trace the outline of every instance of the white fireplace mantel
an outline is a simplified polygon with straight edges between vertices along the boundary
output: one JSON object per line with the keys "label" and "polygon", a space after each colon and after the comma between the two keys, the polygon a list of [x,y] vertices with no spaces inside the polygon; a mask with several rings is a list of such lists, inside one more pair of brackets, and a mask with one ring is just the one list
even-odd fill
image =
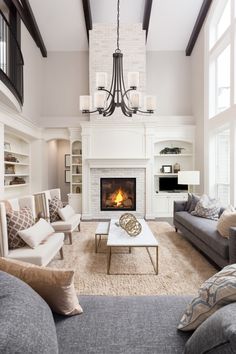
{"label": "white fireplace mantel", "polygon": [[99,158],[101,157],[97,158],[92,157],[94,158],[88,158],[84,160],[88,163],[88,164],[90,168],[118,168],[116,167],[123,168],[146,168],[147,164],[148,164],[149,158]]}

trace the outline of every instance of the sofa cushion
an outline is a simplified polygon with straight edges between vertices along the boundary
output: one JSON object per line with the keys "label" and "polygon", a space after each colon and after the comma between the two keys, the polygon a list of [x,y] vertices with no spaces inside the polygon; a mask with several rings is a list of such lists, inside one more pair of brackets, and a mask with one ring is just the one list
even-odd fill
{"label": "sofa cushion", "polygon": [[191,202],[187,211],[190,213],[193,211],[194,211],[195,208],[197,204],[200,199],[200,196],[194,195],[196,194],[191,194]]}
{"label": "sofa cushion", "polygon": [[70,205],[66,205],[64,208],[60,209],[58,209],[58,213],[61,219],[61,220],[66,221],[70,219],[74,214],[75,216],[75,212],[74,210]]}
{"label": "sofa cushion", "polygon": [[41,218],[39,221],[29,228],[26,229],[21,231],[18,231],[19,236],[21,237],[26,244],[32,248],[35,248],[41,243],[50,235],[54,234],[54,230],[50,223],[49,223],[44,219]]}
{"label": "sofa cushion", "polygon": [[236,227],[236,210],[231,206],[229,206],[221,215],[217,223],[217,229],[220,234],[224,237],[229,238],[230,228],[232,227]]}
{"label": "sofa cushion", "polygon": [[187,342],[185,346],[185,354],[211,353],[211,350],[215,351],[218,350],[218,353],[236,353],[236,303],[232,303],[218,310],[197,328],[193,334]]}
{"label": "sofa cushion", "polygon": [[55,326],[52,314],[50,309],[44,300],[32,289],[26,284],[20,280],[10,275],[0,271],[0,341],[0,353],[10,354],[13,353],[37,354],[46,353],[54,354],[58,353],[58,346]]}
{"label": "sofa cushion", "polygon": [[63,204],[61,200],[59,200],[59,198],[55,196],[56,197],[54,197],[48,201],[49,205],[50,222],[54,222],[58,220],[60,220],[60,216],[58,214],[58,209],[63,208]]}
{"label": "sofa cushion", "polygon": [[200,287],[198,291],[198,295],[189,303],[179,323],[178,328],[183,331],[191,331],[195,329],[208,318],[220,308],[228,304],[236,301],[236,264],[227,266],[204,282]]}
{"label": "sofa cushion", "polygon": [[61,314],[70,316],[73,315],[81,314],[83,311],[79,303],[74,284],[74,271],[72,270],[55,269],[44,267],[40,267],[29,263],[6,259],[0,257],[0,270],[4,271],[24,281],[36,291],[48,304],[53,311]]}
{"label": "sofa cushion", "polygon": [[167,354],[182,353],[184,348],[185,343],[191,334],[177,331],[176,327],[182,312],[191,297],[159,296],[137,296],[127,297],[105,296],[80,296],[80,301],[83,307],[84,311],[83,315],[64,319],[62,316],[54,315],[58,337],[59,346],[61,353],[87,353],[106,354],[117,353],[124,354],[163,353]]}
{"label": "sofa cushion", "polygon": [[206,195],[203,195],[198,202],[195,208],[191,213],[192,215],[214,220],[218,220],[219,216],[220,208],[220,204],[218,199],[213,199]]}
{"label": "sofa cushion", "polygon": [[77,227],[80,222],[81,215],[80,214],[76,214],[69,218],[71,219],[65,221],[61,221],[63,220],[57,221],[52,223],[52,227],[53,227],[55,231],[60,231],[64,232],[69,231],[67,232],[72,231]]}
{"label": "sofa cushion", "polygon": [[7,222],[8,241],[9,245],[9,249],[14,249],[23,247],[27,244],[19,237],[18,231],[26,229],[34,225],[34,218],[31,209],[27,207],[25,207],[18,211],[13,211],[15,210],[10,211],[6,214]]}
{"label": "sofa cushion", "polygon": [[229,244],[228,240],[222,237],[217,230],[217,221],[198,217],[192,215],[187,212],[183,211],[184,212],[175,212],[175,220],[181,224],[190,231],[197,237],[225,259],[229,259]]}

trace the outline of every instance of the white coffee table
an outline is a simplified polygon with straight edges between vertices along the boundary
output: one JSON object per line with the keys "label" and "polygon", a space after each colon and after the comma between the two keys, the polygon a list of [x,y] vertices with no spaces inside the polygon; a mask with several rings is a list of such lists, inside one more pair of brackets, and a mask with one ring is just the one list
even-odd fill
{"label": "white coffee table", "polygon": [[[134,237],[129,236],[125,230],[120,227],[116,226],[116,224],[119,221],[111,218],[109,231],[108,235],[107,248],[108,248],[107,252],[107,274],[110,274],[111,255],[112,253],[111,251],[113,247],[129,247],[130,253],[132,247],[145,247],[148,253],[156,274],[158,274],[158,243],[152,232],[144,219],[138,219],[142,226],[142,231],[138,236]],[[155,265],[149,250],[149,247],[156,247],[156,265]]]}

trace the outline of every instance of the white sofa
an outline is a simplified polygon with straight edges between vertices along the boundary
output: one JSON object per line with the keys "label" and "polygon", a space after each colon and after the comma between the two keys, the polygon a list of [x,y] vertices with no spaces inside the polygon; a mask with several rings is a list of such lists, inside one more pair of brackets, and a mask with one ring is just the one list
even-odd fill
{"label": "white sofa", "polygon": [[[72,234],[78,227],[78,231],[80,231],[80,228],[81,214],[76,214],[72,216],[66,221],[59,220],[51,223],[52,226],[56,232],[62,232],[67,236],[69,237],[71,245],[72,243]],[[45,210],[41,210],[42,214],[43,213],[46,220],[50,220],[49,205],[49,200],[54,199],[52,198],[57,197],[60,201],[61,199],[61,193],[59,188],[48,190],[47,190],[40,193],[35,196],[44,195],[44,201],[40,204],[44,206]]]}
{"label": "white sofa", "polygon": [[[46,242],[41,244],[37,248],[33,249],[28,246],[16,249],[9,249],[8,244],[7,222],[6,215],[6,210],[5,203],[1,201],[0,206],[0,253],[2,257],[10,258],[31,263],[41,266],[46,266],[54,257],[59,251],[62,259],[63,257],[64,233],[55,233],[49,236]],[[27,207],[31,209],[35,219],[35,204],[33,196],[28,196],[26,197],[11,199],[7,200],[13,210],[18,211],[23,208]]]}

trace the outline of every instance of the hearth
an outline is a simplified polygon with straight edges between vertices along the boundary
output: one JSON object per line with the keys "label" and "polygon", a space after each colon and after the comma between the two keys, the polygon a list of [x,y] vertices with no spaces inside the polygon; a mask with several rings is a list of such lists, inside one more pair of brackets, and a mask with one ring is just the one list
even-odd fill
{"label": "hearth", "polygon": [[123,210],[126,211],[136,211],[136,178],[100,178],[100,190],[101,210],[104,211],[118,210],[119,211]]}

